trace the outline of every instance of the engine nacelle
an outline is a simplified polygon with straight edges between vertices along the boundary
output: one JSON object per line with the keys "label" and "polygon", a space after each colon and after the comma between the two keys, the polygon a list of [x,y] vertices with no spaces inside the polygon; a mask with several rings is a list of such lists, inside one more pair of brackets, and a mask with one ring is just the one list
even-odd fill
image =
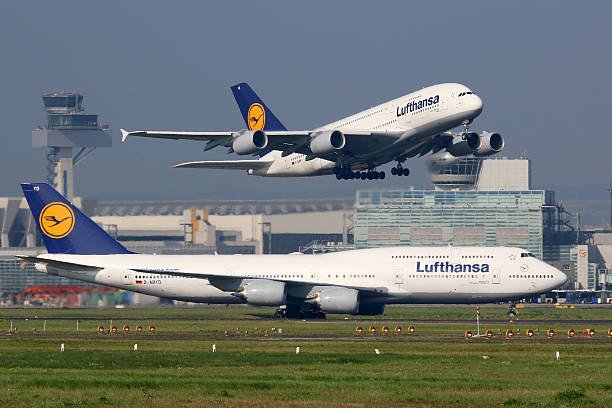
{"label": "engine nacelle", "polygon": [[310,150],[315,154],[320,154],[329,153],[334,151],[343,149],[345,147],[346,141],[345,137],[341,131],[335,130],[333,131],[324,131],[319,134],[312,139],[310,143]]}
{"label": "engine nacelle", "polygon": [[266,134],[261,130],[249,130],[243,132],[233,140],[232,144],[232,148],[234,152],[240,155],[244,155],[251,154],[266,148],[268,144],[268,138]]}
{"label": "engine nacelle", "polygon": [[487,156],[498,153],[503,149],[505,144],[504,139],[500,133],[494,132],[482,132],[480,135],[481,145],[474,153],[475,156],[482,157]]}
{"label": "engine nacelle", "polygon": [[452,156],[459,157],[468,155],[472,154],[480,148],[482,143],[480,137],[477,133],[473,132],[466,133],[468,134],[454,136],[452,142],[446,149]]}
{"label": "engine nacelle", "polygon": [[359,292],[355,289],[336,287],[328,287],[330,288],[325,288],[320,291],[316,301],[321,311],[325,313],[341,313],[356,314],[359,309]]}
{"label": "engine nacelle", "polygon": [[268,280],[252,279],[244,279],[238,293],[248,304],[262,306],[278,306],[286,304],[286,286],[284,282]]}

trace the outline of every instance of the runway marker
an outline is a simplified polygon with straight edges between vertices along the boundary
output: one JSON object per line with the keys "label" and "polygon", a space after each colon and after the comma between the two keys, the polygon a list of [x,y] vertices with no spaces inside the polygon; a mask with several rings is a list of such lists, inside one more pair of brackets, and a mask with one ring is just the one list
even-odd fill
{"label": "runway marker", "polygon": [[212,347],[212,352],[215,353],[216,351],[216,344],[213,344]]}
{"label": "runway marker", "polygon": [[375,353],[378,355],[380,355],[380,351],[378,349],[374,349]]}
{"label": "runway marker", "polygon": [[560,360],[560,353],[558,350],[556,353],[556,359],[557,361]]}
{"label": "runway marker", "polygon": [[299,354],[300,352],[300,348],[298,345],[296,348],[296,354]]}
{"label": "runway marker", "polygon": [[133,351],[135,351],[135,353],[138,349],[138,345],[136,342],[133,347]]}
{"label": "runway marker", "polygon": [[64,347],[65,349],[64,344],[65,343],[61,343],[60,350],[62,352],[64,352]]}

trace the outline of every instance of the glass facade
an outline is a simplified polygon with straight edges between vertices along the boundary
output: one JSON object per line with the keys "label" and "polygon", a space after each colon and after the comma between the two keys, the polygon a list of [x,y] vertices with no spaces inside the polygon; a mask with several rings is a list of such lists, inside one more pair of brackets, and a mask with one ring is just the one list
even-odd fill
{"label": "glass facade", "polygon": [[544,255],[544,231],[553,228],[544,224],[551,218],[544,214],[553,210],[554,196],[552,192],[540,190],[518,191],[450,191],[416,190],[394,191],[357,191],[355,221],[355,245],[360,248],[393,245],[446,245],[451,244],[459,246],[517,246],[533,252],[536,257],[542,259]]}
{"label": "glass facade", "polygon": [[99,127],[98,116],[97,114],[48,114],[48,129],[63,128],[84,127],[91,128],[91,127],[95,128]]}

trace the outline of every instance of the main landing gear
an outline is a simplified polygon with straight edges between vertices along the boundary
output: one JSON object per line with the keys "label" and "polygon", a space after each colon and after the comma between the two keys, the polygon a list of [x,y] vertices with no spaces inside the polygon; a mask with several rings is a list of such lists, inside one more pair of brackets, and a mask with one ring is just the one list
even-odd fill
{"label": "main landing gear", "polygon": [[466,140],[469,132],[469,126],[470,122],[469,121],[465,121],[460,125],[464,127],[464,130],[462,134],[462,140]]}
{"label": "main landing gear", "polygon": [[340,170],[340,169],[336,171],[336,180],[350,180],[355,179],[355,180],[359,179],[364,180],[384,180],[386,175],[384,171],[376,171],[372,170],[364,171],[359,171],[355,172],[348,170]]}
{"label": "main landing gear", "polygon": [[392,175],[403,176],[408,176],[410,173],[409,169],[405,168],[402,167],[401,164],[398,164],[398,166],[391,169],[391,173]]}
{"label": "main landing gear", "polygon": [[391,174],[393,175],[402,176],[407,176],[410,174],[410,170],[406,168],[405,170],[402,166],[402,162],[406,159],[398,159],[397,162],[397,166],[392,168],[391,170]]}
{"label": "main landing gear", "polygon": [[326,314],[322,312],[313,310],[307,311],[302,310],[298,307],[290,307],[282,306],[274,313],[274,319],[280,320],[285,319],[301,319],[299,320],[308,319],[326,319]]}

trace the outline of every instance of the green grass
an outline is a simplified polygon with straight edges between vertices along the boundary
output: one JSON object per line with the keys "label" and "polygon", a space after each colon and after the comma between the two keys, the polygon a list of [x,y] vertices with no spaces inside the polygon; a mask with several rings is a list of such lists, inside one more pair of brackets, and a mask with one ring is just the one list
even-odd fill
{"label": "green grass", "polygon": [[[12,324],[21,326],[18,335],[7,335],[9,321],[0,322],[0,406],[28,406],[51,407],[74,406],[167,406],[176,407],[217,406],[284,407],[353,406],[539,407],[612,406],[612,346],[603,323],[598,325],[596,338],[590,339],[580,333],[572,341],[560,333],[553,339],[545,339],[543,326],[535,339],[528,339],[522,334],[511,340],[496,335],[493,340],[475,339],[467,341],[462,338],[466,323],[415,323],[418,332],[413,336],[354,336],[354,325],[373,322],[379,327],[393,322],[378,322],[374,319],[360,321],[298,322],[262,320],[252,314],[263,310],[247,308],[213,309],[169,309],[0,310],[0,316],[14,319]],[[118,324],[136,322],[138,316],[151,317],[143,324],[155,323],[158,333],[154,335],[95,335],[96,321],[82,321],[77,335],[73,320],[47,320],[47,333],[26,329],[46,317],[81,317],[100,318],[106,327],[111,317]],[[412,315],[428,313],[420,307],[390,308],[398,319],[410,319]],[[612,309],[585,309],[580,312],[590,319],[611,319]],[[264,337],[260,331],[273,326],[283,328],[284,333]],[[550,309],[529,312],[554,317],[568,309]],[[453,314],[453,308],[432,308],[432,314]],[[237,324],[242,333],[224,337],[225,328],[235,331]],[[562,329],[569,325],[551,320],[547,326]],[[492,306],[491,313],[503,315],[505,308]],[[20,320],[32,313],[40,317],[36,320]],[[247,320],[221,321],[218,316]],[[561,351],[561,361],[555,361],[555,351]],[[243,335],[245,327],[252,331],[250,336]],[[65,353],[59,351],[60,342],[65,344]],[[200,320],[176,320],[177,316]],[[297,345],[302,349],[299,355],[294,352]],[[138,343],[138,352],[133,351],[133,343]],[[210,352],[214,342],[218,353]],[[533,326],[526,322],[522,331]],[[259,333],[252,333],[257,325]]]}

